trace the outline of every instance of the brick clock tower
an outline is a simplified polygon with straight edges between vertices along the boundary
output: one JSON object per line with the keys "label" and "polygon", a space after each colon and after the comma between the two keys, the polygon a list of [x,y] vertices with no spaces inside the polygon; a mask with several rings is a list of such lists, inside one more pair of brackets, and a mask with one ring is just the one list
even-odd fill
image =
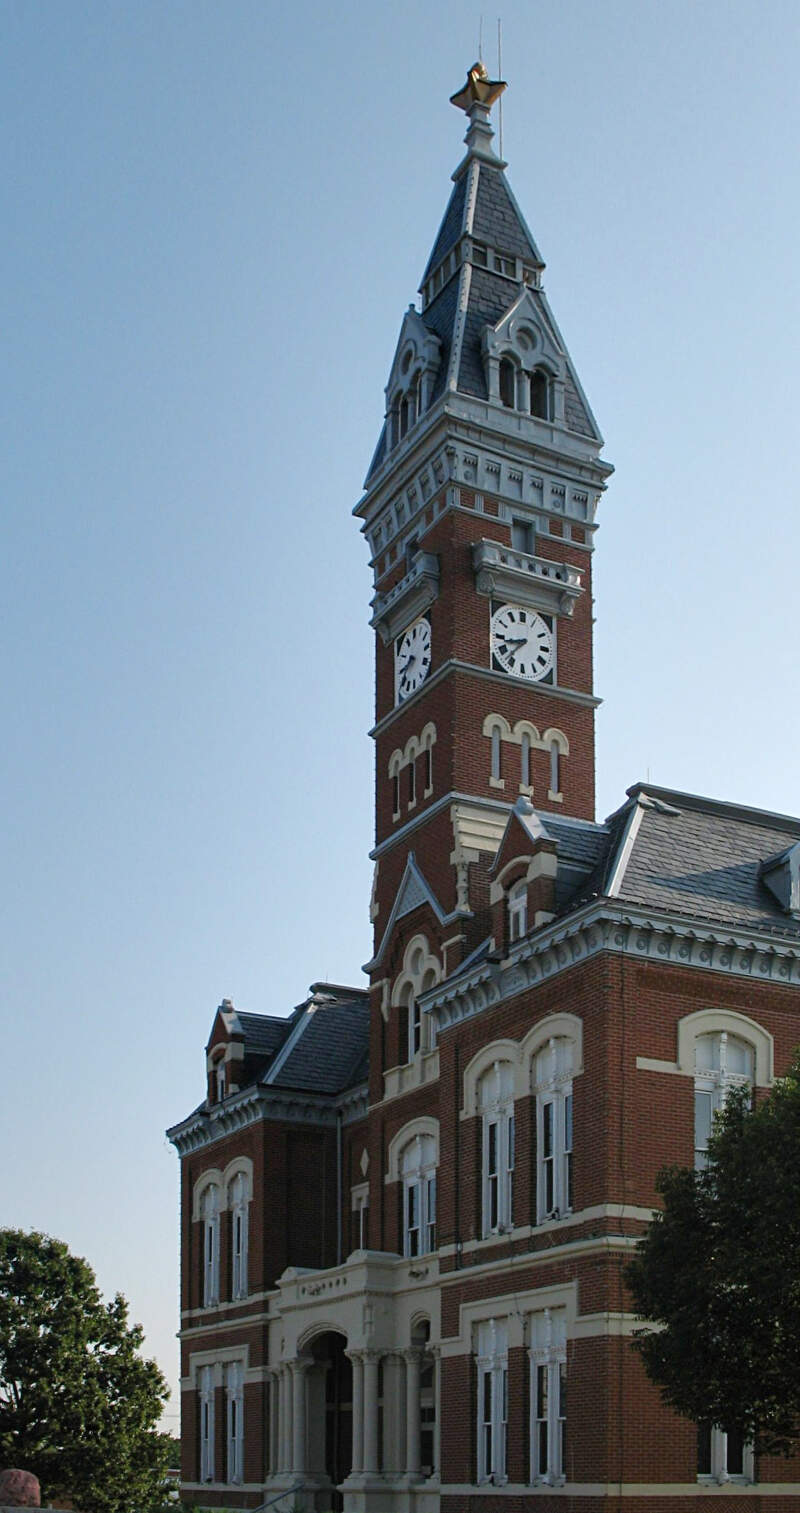
{"label": "brick clock tower", "polygon": [[[420,287],[421,311],[410,307],[403,321],[386,390],[386,419],[357,512],[370,547],[375,589],[372,605],[376,645],[376,832],[371,986],[381,1006],[383,1055],[372,1040],[372,1065],[406,1062],[425,1036],[415,996],[435,975],[449,976],[484,938],[493,889],[492,868],[512,805],[585,821],[594,818],[594,714],[591,569],[596,505],[612,467],[600,459],[601,436],[544,293],[542,257],[507,184],[504,164],[494,152],[489,108],[505,87],[476,65],[452,103],[467,113],[466,150]],[[390,1014],[389,992],[407,941],[402,921],[426,899],[441,950],[403,985],[412,1014]],[[493,945],[503,950],[504,920]]]}
{"label": "brick clock tower", "polygon": [[714,1114],[734,1086],[767,1092],[800,1040],[800,820],[637,783],[608,820],[595,820],[591,570],[596,508],[608,475],[599,432],[542,288],[543,263],[493,150],[489,108],[505,86],[475,64],[453,103],[467,114],[466,148],[414,307],[404,316],[386,388],[386,419],[357,509],[374,567],[376,814],[369,989],[317,981],[288,1017],[241,1011],[225,998],[210,1027],[203,1102],[168,1133],[182,1160],[182,1498],[206,1509],[275,1507],[278,1513],[511,1513],[535,1500],[540,1513],[650,1513],[800,1506],[800,1464],[757,1455],[735,1425],[693,1424],[671,1412],[643,1373],[623,1271],[658,1202],[657,1174],[665,1165],[704,1166]]}

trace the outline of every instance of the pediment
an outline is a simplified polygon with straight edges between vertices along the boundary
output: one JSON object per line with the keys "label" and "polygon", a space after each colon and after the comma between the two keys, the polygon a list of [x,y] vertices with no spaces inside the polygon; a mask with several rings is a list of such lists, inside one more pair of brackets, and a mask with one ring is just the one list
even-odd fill
{"label": "pediment", "polygon": [[412,851],[408,856],[405,869],[380,943],[371,962],[366,965],[365,970],[370,970],[376,966],[382,958],[395,926],[399,920],[412,912],[423,904],[427,904],[440,924],[446,924],[451,917],[445,914],[438,899],[424,877],[416,862]]}
{"label": "pediment", "polygon": [[491,875],[496,876],[513,860],[532,857],[542,849],[555,851],[556,844],[543,822],[528,799],[521,796],[510,811],[503,836],[491,869]]}
{"label": "pediment", "polygon": [[385,393],[390,397],[401,394],[412,387],[423,372],[434,373],[439,370],[441,343],[439,337],[426,326],[416,308],[412,304],[405,314],[399,336]]}
{"label": "pediment", "polygon": [[568,368],[567,357],[557,341],[545,311],[541,295],[526,287],[510,307],[493,327],[487,327],[484,333],[484,345],[488,356],[499,357],[508,352],[513,352],[522,367],[529,370],[538,366],[545,366],[555,375],[564,376]]}

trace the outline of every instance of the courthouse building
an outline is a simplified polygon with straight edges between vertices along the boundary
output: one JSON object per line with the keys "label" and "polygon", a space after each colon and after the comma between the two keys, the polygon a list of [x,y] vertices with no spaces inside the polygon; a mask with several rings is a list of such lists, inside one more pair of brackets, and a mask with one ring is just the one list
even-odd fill
{"label": "courthouse building", "polygon": [[367,988],[318,982],[287,1018],[243,1011],[224,1000],[211,1025],[202,1103],[169,1133],[182,1165],[182,1496],[203,1507],[256,1508],[286,1492],[278,1507],[372,1513],[519,1513],[519,1508],[668,1512],[800,1508],[798,1463],[756,1457],[736,1430],[699,1429],[664,1407],[630,1343],[636,1326],[622,1271],[651,1213],[659,1167],[703,1161],[714,1110],[733,1084],[768,1089],[800,1040],[800,820],[637,783],[609,819],[595,819],[592,564],[598,505],[610,473],[600,432],[543,289],[544,264],[494,149],[489,109],[503,87],[476,65],[454,102],[468,115],[466,146],[420,287],[420,301],[404,314],[386,388],[385,421],[356,512],[370,551],[376,666],[376,830]]}

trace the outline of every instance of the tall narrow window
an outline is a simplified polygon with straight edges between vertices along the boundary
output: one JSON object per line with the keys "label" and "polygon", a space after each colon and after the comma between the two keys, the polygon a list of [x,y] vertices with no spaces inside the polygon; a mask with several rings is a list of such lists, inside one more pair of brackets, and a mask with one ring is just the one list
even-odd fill
{"label": "tall narrow window", "polygon": [[392,797],[393,817],[398,819],[400,812],[400,775],[398,770],[392,776]]}
{"label": "tall narrow window", "polygon": [[204,1259],[203,1280],[203,1306],[210,1306],[219,1302],[219,1191],[215,1184],[205,1189],[202,1202]]}
{"label": "tall narrow window", "polygon": [[227,1481],[234,1485],[243,1482],[243,1455],[244,1439],[243,1408],[243,1367],[241,1361],[228,1364],[226,1376],[227,1416]]}
{"label": "tall narrow window", "polygon": [[214,1393],[213,1368],[209,1366],[202,1367],[199,1374],[200,1458],[200,1480],[205,1483],[213,1482],[215,1474],[214,1461]]}
{"label": "tall narrow window", "polygon": [[537,418],[550,419],[550,383],[547,375],[542,369],[536,369],[531,377],[530,390],[530,402],[531,414]]}
{"label": "tall narrow window", "polygon": [[534,1089],[537,1105],[537,1221],[562,1216],[571,1210],[573,1202],[573,1156],[572,1080],[574,1065],[574,1043],[565,1037],[555,1037],[537,1055],[534,1070]]}
{"label": "tall narrow window", "polygon": [[413,755],[408,764],[408,798],[409,808],[416,803],[416,764]]}
{"label": "tall narrow window", "polygon": [[404,1253],[408,1258],[429,1253],[436,1249],[436,1143],[432,1135],[417,1135],[402,1152],[401,1169],[403,1184],[404,1225]]}
{"label": "tall narrow window", "polygon": [[215,1078],[216,1090],[216,1101],[221,1103],[224,1099],[226,1094],[226,1070],[224,1060],[221,1058],[216,1064]]}
{"label": "tall narrow window", "polygon": [[426,796],[432,792],[433,786],[432,757],[432,747],[429,743],[425,749],[424,757],[425,769],[425,792]]}
{"label": "tall narrow window", "polygon": [[520,786],[526,789],[530,789],[531,785],[531,762],[530,758],[531,748],[531,743],[530,736],[527,732],[523,732],[521,739]]}
{"label": "tall narrow window", "polygon": [[238,1173],[231,1185],[229,1199],[231,1218],[231,1295],[234,1300],[242,1299],[248,1296],[248,1219],[249,1197],[247,1180],[243,1173]]}
{"label": "tall narrow window", "polygon": [[560,750],[558,742],[554,740],[550,742],[550,790],[553,795],[561,793],[560,782]]}
{"label": "tall narrow window", "polygon": [[508,1333],[506,1320],[489,1320],[479,1324],[477,1334],[478,1400],[478,1482],[504,1483],[506,1479],[508,1400]]}
{"label": "tall narrow window", "polygon": [[513,1068],[510,1062],[497,1062],[482,1076],[478,1089],[479,1105],[482,1114],[483,1220],[482,1226],[484,1236],[510,1229],[513,1221],[514,1121],[513,1082]]}
{"label": "tall narrow window", "polygon": [[496,782],[500,782],[502,778],[502,734],[500,724],[492,725],[491,732],[491,777]]}
{"label": "tall narrow window", "polygon": [[499,386],[501,403],[505,408],[514,409],[516,404],[516,370],[514,364],[509,359],[505,358],[500,361],[499,370]]}
{"label": "tall narrow window", "polygon": [[508,910],[509,938],[512,943],[517,940],[523,938],[527,930],[527,884],[523,879],[511,888],[508,895]]}
{"label": "tall narrow window", "polygon": [[557,1484],[565,1480],[567,1437],[566,1414],[566,1314],[564,1309],[546,1309],[531,1316],[530,1379],[531,1423],[531,1481],[535,1483]]}
{"label": "tall narrow window", "polygon": [[698,1036],[695,1046],[695,1168],[700,1171],[707,1165],[709,1137],[712,1131],[714,1116],[723,1106],[732,1087],[752,1085],[754,1068],[753,1048],[737,1037],[722,1031]]}
{"label": "tall narrow window", "polygon": [[399,410],[399,433],[400,439],[404,438],[407,433],[409,426],[409,400],[405,395],[400,403]]}

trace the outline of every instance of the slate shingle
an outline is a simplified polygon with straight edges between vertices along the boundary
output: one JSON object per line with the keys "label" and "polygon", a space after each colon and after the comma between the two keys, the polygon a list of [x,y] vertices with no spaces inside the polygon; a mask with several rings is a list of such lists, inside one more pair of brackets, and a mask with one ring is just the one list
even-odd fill
{"label": "slate shingle", "polygon": [[368,995],[355,995],[351,998],[337,997],[319,1000],[315,1006],[306,1010],[309,1020],[299,1039],[275,1078],[270,1080],[270,1086],[289,1088],[322,1094],[338,1094],[362,1080],[368,1042],[369,1012]]}

